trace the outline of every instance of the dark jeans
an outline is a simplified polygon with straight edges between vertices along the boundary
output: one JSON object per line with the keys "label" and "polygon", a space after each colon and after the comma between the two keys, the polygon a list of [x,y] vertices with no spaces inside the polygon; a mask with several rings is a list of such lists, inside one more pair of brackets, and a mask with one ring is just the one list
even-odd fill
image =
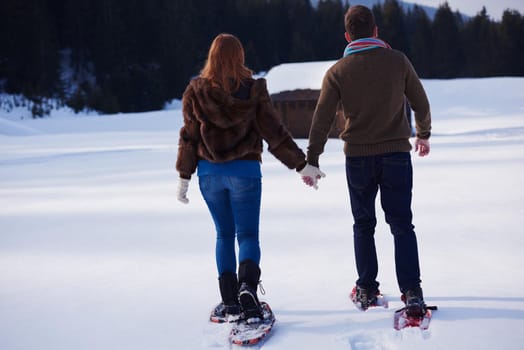
{"label": "dark jeans", "polygon": [[402,292],[419,285],[420,281],[420,273],[416,235],[412,223],[411,201],[412,197],[412,166],[409,152],[400,152],[362,157],[355,157],[347,156],[346,161],[346,173],[352,212],[354,220],[354,246],[357,270],[359,277],[356,284],[364,288],[378,288],[379,284],[376,280],[378,272],[378,264],[374,236],[376,223],[375,206],[376,196],[379,188],[381,205],[394,238],[396,273],[399,286]]}
{"label": "dark jeans", "polygon": [[215,175],[199,176],[200,190],[209,209],[215,224],[217,236],[216,243],[216,262],[219,276],[226,272],[236,273],[237,268],[235,246],[235,237],[238,241],[239,251],[239,261],[251,260],[259,265],[260,260],[259,231],[259,224],[261,197],[261,178]]}

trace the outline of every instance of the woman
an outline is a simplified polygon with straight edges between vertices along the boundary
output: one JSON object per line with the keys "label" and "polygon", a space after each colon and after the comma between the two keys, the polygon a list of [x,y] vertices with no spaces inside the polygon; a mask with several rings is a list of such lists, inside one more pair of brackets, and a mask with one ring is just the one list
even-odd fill
{"label": "woman", "polygon": [[[183,96],[183,108],[184,124],[181,128],[176,168],[180,175],[177,195],[180,202],[187,203],[187,189],[192,174],[198,169],[200,190],[216,225],[216,258],[222,302],[212,311],[211,321],[222,322],[233,316],[253,320],[260,319],[261,313],[257,292],[260,275],[259,221],[261,196],[261,174],[260,163],[264,140],[268,143],[269,151],[289,168],[298,170],[301,175],[315,177],[317,173],[311,173],[311,167],[307,166],[304,153],[295,143],[273,108],[264,79],[252,79],[252,71],[244,65],[244,51],[241,43],[234,35],[220,34],[212,42],[206,63],[199,76],[190,82]],[[238,280],[235,246],[235,237],[238,241],[239,251]]]}

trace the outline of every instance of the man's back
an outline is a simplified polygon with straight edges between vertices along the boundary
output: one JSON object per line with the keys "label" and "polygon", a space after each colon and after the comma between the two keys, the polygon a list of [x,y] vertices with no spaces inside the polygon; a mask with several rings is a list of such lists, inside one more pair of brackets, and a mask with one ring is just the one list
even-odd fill
{"label": "man's back", "polygon": [[[429,103],[423,88],[417,75],[408,59],[399,51],[383,48],[376,48],[370,50],[350,55],[340,60],[328,70],[324,79],[322,88],[313,123],[331,123],[331,115],[336,104],[341,100],[346,121],[345,127],[340,136],[346,143],[346,153],[363,156],[391,152],[408,151],[412,148],[409,142],[411,131],[404,110],[405,97],[407,97],[414,111],[420,133],[429,133],[430,125]],[[315,133],[310,136],[310,151],[312,144],[315,152]]]}

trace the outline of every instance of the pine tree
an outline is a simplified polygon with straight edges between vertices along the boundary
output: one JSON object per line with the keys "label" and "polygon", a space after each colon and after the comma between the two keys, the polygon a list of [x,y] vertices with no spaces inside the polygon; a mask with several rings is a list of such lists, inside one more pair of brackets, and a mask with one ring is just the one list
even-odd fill
{"label": "pine tree", "polygon": [[323,1],[318,4],[315,17],[313,19],[315,26],[309,45],[314,45],[315,49],[315,55],[312,59],[319,60],[327,60],[340,58],[347,43],[344,37],[345,28],[344,27],[344,16],[346,9],[340,1]]}
{"label": "pine tree", "polygon": [[464,63],[464,56],[460,34],[461,32],[459,27],[460,21],[460,14],[454,14],[451,10],[447,2],[439,7],[435,15],[432,28],[433,44],[433,64],[435,77],[442,78],[455,78],[459,76],[463,73]]}
{"label": "pine tree", "polygon": [[211,42],[212,38],[207,38],[206,43],[198,42],[203,39],[194,40],[200,36],[194,34],[199,31],[199,22],[198,11],[193,2],[182,2],[167,0],[159,0],[159,15],[157,31],[158,38],[160,71],[165,81],[165,87],[167,96],[181,96],[187,84],[192,76],[198,75],[206,56],[207,50]]}
{"label": "pine tree", "polygon": [[512,10],[506,10],[503,14],[501,23],[498,25],[499,41],[499,54],[497,62],[499,67],[498,72],[500,75],[511,76],[524,76],[524,17],[516,11]]}
{"label": "pine tree", "polygon": [[431,78],[434,76],[433,71],[433,54],[432,50],[433,42],[431,26],[431,22],[425,11],[419,6],[415,5],[412,10],[408,12],[406,19],[407,24],[406,25],[409,35],[408,39],[410,44],[409,51],[409,57],[419,76],[426,78]]}
{"label": "pine tree", "polygon": [[7,92],[16,93],[21,93],[31,98],[54,96],[58,86],[58,70],[59,64],[57,52],[57,42],[54,27],[46,2],[35,2],[28,0],[3,0],[1,10],[2,16],[1,20],[4,32],[9,34],[4,36],[2,64],[5,76],[7,80],[6,87]]}
{"label": "pine tree", "polygon": [[273,58],[272,48],[273,44],[271,36],[271,16],[268,1],[264,0],[252,0],[246,1],[238,0],[234,0],[229,10],[226,9],[227,15],[220,16],[224,21],[225,30],[238,36],[244,46],[246,64],[252,69],[256,71],[268,70],[272,65]]}
{"label": "pine tree", "polygon": [[474,77],[491,76],[495,75],[497,65],[493,63],[496,61],[496,51],[494,47],[498,40],[496,36],[495,26],[489,18],[485,7],[476,15],[476,16],[466,23],[464,30],[464,47],[467,54],[466,59],[466,75]]}
{"label": "pine tree", "polygon": [[405,26],[405,15],[397,0],[387,0],[382,4],[381,21],[379,29],[379,36],[394,48],[408,54],[409,48]]}

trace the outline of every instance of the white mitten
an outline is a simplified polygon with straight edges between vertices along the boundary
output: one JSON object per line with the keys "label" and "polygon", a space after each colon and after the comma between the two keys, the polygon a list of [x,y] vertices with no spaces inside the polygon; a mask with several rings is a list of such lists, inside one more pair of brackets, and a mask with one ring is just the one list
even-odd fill
{"label": "white mitten", "polygon": [[318,185],[317,184],[319,179],[325,177],[326,175],[317,167],[307,164],[303,169],[299,171],[299,173],[302,177],[302,179],[308,186],[312,186],[313,188],[318,189]]}
{"label": "white mitten", "polygon": [[187,193],[190,180],[189,179],[179,178],[177,189],[177,199],[181,202],[185,204],[186,204],[190,201],[187,197]]}

